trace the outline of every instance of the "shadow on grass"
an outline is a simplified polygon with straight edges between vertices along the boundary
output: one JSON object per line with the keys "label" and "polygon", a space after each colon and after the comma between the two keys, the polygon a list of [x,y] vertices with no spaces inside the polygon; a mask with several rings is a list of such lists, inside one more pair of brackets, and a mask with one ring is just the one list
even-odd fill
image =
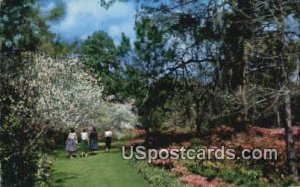
{"label": "shadow on grass", "polygon": [[121,151],[121,149],[112,149],[108,151],[103,151],[104,154],[115,153],[120,153]]}
{"label": "shadow on grass", "polygon": [[68,180],[72,179],[77,178],[81,175],[77,173],[61,172],[57,172],[54,170],[52,174],[51,186],[57,187],[60,186]]}

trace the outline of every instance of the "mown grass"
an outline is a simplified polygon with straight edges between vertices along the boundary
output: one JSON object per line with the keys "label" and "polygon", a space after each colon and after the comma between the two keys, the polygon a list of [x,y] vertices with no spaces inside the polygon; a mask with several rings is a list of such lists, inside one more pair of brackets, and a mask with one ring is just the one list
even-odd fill
{"label": "mown grass", "polygon": [[103,151],[103,145],[101,145],[101,151],[96,155],[91,156],[83,158],[79,157],[74,158],[70,159],[66,158],[67,154],[63,151],[59,152],[56,156],[50,181],[50,186],[56,186],[89,187],[140,187],[149,186],[149,185],[137,171],[121,158],[121,154],[120,150],[119,145],[115,145],[111,151],[107,153],[108,152]]}

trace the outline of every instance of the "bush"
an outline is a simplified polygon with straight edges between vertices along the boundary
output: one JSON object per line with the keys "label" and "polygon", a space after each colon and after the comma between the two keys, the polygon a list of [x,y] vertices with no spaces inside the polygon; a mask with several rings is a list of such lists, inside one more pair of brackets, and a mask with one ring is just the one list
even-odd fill
{"label": "bush", "polygon": [[215,178],[218,174],[218,171],[214,168],[208,168],[201,166],[200,166],[197,164],[191,164],[189,165],[188,166],[189,170],[194,173],[197,174],[198,174],[205,177],[209,180],[211,180]]}
{"label": "bush", "polygon": [[207,177],[208,180],[210,180],[214,179],[217,175],[218,174],[216,170],[209,168],[207,168],[199,171],[201,172],[199,174],[204,176]]}
{"label": "bush", "polygon": [[201,139],[197,138],[193,138],[195,139],[191,139],[192,147],[195,148],[203,147],[204,143]]}
{"label": "bush", "polygon": [[28,124],[21,118],[16,115],[9,115],[5,120],[3,124],[0,128],[0,153],[1,165],[3,182],[4,186],[33,186],[35,182],[36,178],[36,173],[38,169],[37,163],[39,158],[38,152],[31,146],[29,146],[39,130],[38,126]]}
{"label": "bush", "polygon": [[177,187],[181,187],[185,185],[181,184],[177,177],[173,174],[165,170],[165,169],[154,167],[150,165],[145,161],[139,161],[133,160],[129,162],[134,166],[134,167],[138,169],[138,170],[147,181],[153,186],[164,186]]}
{"label": "bush", "polygon": [[37,167],[36,179],[38,184],[41,185],[48,184],[48,183],[50,176],[53,163],[52,159],[48,156],[45,154],[41,154],[40,156],[39,154],[39,159],[37,165],[38,169]]}
{"label": "bush", "polygon": [[3,182],[4,186],[16,186],[20,187],[27,186],[34,186],[35,180],[35,174],[37,170],[37,166],[36,162],[38,158],[37,154],[33,153],[31,153],[24,155],[17,153],[4,160],[1,161],[2,171]]}
{"label": "bush", "polygon": [[253,170],[246,170],[230,165],[232,167],[227,167],[224,162],[212,161],[187,161],[186,164],[190,171],[196,174],[198,174],[202,176],[207,177],[208,180],[211,180],[217,177],[221,177],[226,182],[230,183],[234,183],[238,185],[246,185],[258,180],[262,174],[260,172]]}
{"label": "bush", "polygon": [[222,178],[223,178],[225,182],[232,183],[239,177],[238,173],[234,171],[223,170],[220,172],[220,176],[222,176]]}

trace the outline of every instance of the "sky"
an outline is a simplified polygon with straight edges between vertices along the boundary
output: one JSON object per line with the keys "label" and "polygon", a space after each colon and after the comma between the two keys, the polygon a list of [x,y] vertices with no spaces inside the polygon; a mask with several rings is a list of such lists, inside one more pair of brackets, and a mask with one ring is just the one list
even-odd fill
{"label": "sky", "polygon": [[[66,15],[60,22],[52,24],[50,29],[51,31],[60,35],[61,39],[68,42],[72,42],[76,40],[83,40],[98,30],[103,30],[107,32],[114,40],[115,44],[119,44],[121,37],[121,33],[123,32],[130,38],[132,43],[135,39],[134,25],[136,9],[134,1],[123,2],[118,2],[108,9],[106,9],[100,6],[99,0],[39,0],[42,6],[42,12],[48,12],[52,9],[58,4],[61,3],[65,4],[66,10]],[[287,21],[288,30],[299,32],[298,28],[299,26],[293,17],[289,16],[286,21]]]}
{"label": "sky", "polygon": [[136,8],[133,2],[123,2],[125,3],[118,2],[108,9],[101,7],[98,0],[56,0],[50,1],[42,0],[42,11],[46,12],[49,11],[55,7],[57,2],[64,2],[66,9],[66,15],[60,22],[51,24],[50,30],[55,33],[59,34],[61,38],[65,41],[70,42],[77,40],[83,40],[93,33],[98,30],[104,30],[113,38],[115,43],[119,44],[121,37],[122,32],[131,39],[131,43],[135,38],[134,25]]}

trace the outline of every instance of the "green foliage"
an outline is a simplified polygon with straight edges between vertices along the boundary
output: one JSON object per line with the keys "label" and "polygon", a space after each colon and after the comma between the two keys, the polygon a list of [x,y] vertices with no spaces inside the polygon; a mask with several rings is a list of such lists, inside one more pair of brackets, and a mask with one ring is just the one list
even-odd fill
{"label": "green foliage", "polygon": [[[217,168],[209,167],[203,167],[202,165],[196,164],[195,163],[197,162],[186,162],[186,164],[189,170],[190,171],[192,172],[206,177],[210,180],[214,179],[218,174],[218,170],[215,169]],[[197,163],[199,163],[198,161]]]}
{"label": "green foliage", "polygon": [[239,176],[239,175],[238,173],[234,171],[222,170],[220,173],[221,177],[222,176],[224,180],[225,181],[229,183],[233,183]]}
{"label": "green foliage", "polygon": [[130,39],[123,33],[121,35],[121,42],[119,46],[117,48],[117,53],[119,57],[122,57],[126,55],[131,49]]}
{"label": "green foliage", "polygon": [[61,6],[57,6],[51,10],[49,16],[48,15],[48,20],[51,21],[57,22],[61,20],[65,15],[66,14],[64,5],[59,5]]}
{"label": "green foliage", "polygon": [[4,0],[1,2],[0,27],[0,49],[3,51],[9,52],[13,50],[29,51],[33,51],[40,50],[50,55],[55,56],[59,54],[69,54],[73,46],[57,40],[56,41],[57,36],[49,31],[49,22],[57,22],[61,20],[65,14],[65,6],[62,4],[58,4],[46,15],[42,14],[37,0],[23,0],[19,1],[13,0]]}
{"label": "green foliage", "polygon": [[170,78],[163,78],[154,83],[153,83],[152,87],[150,87],[148,94],[148,96],[144,102],[142,107],[140,111],[140,113],[143,117],[143,123],[146,127],[151,128],[158,130],[159,127],[162,122],[164,114],[164,109],[166,102],[167,104],[168,99],[170,99],[174,93],[176,88],[176,84],[174,79]]}
{"label": "green foliage", "polygon": [[164,66],[176,56],[172,55],[175,53],[173,49],[174,46],[166,46],[168,41],[165,38],[164,32],[156,25],[155,20],[146,17],[142,17],[141,19],[136,22],[135,27],[137,38],[135,42],[135,52],[138,56],[138,61],[143,70],[147,73],[148,78],[156,78],[160,76],[164,71]]}
{"label": "green foliage", "polygon": [[195,138],[190,140],[193,147],[196,148],[200,148],[204,146],[202,145],[205,145],[203,140],[199,138]]}
{"label": "green foliage", "polygon": [[145,99],[147,91],[147,80],[145,74],[133,60],[131,53],[131,47],[129,38],[122,32],[122,39],[119,46],[115,45],[111,37],[109,37],[107,33],[103,31],[96,31],[93,35],[89,37],[85,40],[80,48],[80,52],[83,56],[83,60],[86,68],[91,70],[96,75],[101,78],[101,81],[104,85],[104,95],[114,95],[119,101],[123,99],[135,99],[137,107],[141,106],[144,99]]}
{"label": "green foliage", "polygon": [[143,124],[145,128],[150,128],[155,131],[172,131],[180,128],[190,130],[194,128],[195,111],[193,104],[193,95],[191,91],[182,91],[186,85],[184,80],[177,80],[171,76],[161,78],[156,81],[154,81],[148,89],[148,94],[141,107],[140,108],[139,113],[142,117],[141,119]]}
{"label": "green foliage", "polygon": [[1,32],[0,33],[0,38],[3,38],[2,50],[20,49],[25,50],[34,50],[39,42],[39,37],[34,33],[39,32],[38,22],[37,24],[35,17],[38,13],[31,8],[34,4],[36,0],[23,0],[19,1],[13,0],[14,1],[9,0],[5,0],[1,2],[0,28]]}
{"label": "green foliage", "polygon": [[131,163],[143,176],[151,185],[152,186],[162,186],[179,187],[184,186],[184,185],[180,183],[176,176],[177,175],[172,174],[161,168],[154,167],[150,165],[145,161],[138,161],[132,160]]}
{"label": "green foliage", "polygon": [[92,36],[88,37],[89,38],[83,42],[81,49],[81,54],[84,55],[84,62],[85,66],[100,77],[104,86],[106,94],[111,95],[113,94],[116,95],[122,86],[121,82],[120,65],[117,59],[117,49],[111,37],[108,36],[108,34],[102,31],[96,31]]}
{"label": "green foliage", "polygon": [[39,159],[37,152],[30,146],[31,142],[35,137],[37,133],[37,129],[29,125],[21,118],[16,115],[11,115],[6,118],[4,123],[0,129],[0,139],[1,151],[0,151],[2,175],[3,179],[3,184],[6,186],[33,186],[36,178],[36,173],[38,168],[37,164],[37,160]]}
{"label": "green foliage", "polygon": [[211,180],[214,179],[217,175],[217,171],[213,169],[209,168],[205,168],[207,169],[200,170],[196,173],[198,173],[203,176],[205,176],[209,179],[207,180]]}
{"label": "green foliage", "polygon": [[124,79],[123,84],[123,94],[125,98],[131,98],[135,99],[135,104],[138,109],[140,109],[142,106],[147,94],[148,90],[147,82],[148,82],[146,75],[140,70],[132,65],[128,65],[127,64],[125,73],[127,78]]}

